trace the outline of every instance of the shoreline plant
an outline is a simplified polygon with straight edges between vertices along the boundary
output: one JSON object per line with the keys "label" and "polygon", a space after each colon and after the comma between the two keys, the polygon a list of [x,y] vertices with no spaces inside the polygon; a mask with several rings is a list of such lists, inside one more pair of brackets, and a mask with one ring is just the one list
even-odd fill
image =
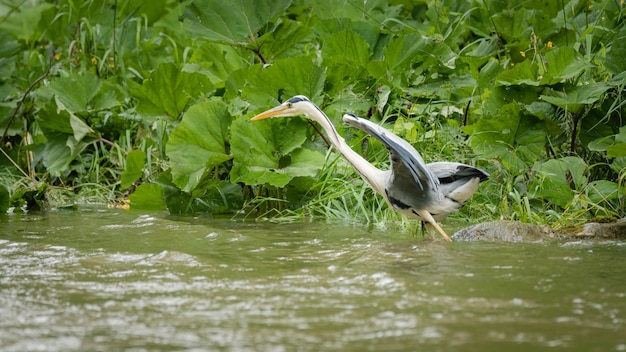
{"label": "shoreline plant", "polygon": [[561,226],[585,222],[595,217],[620,218],[626,216],[626,92],[626,8],[623,0],[562,1],[414,1],[248,0],[126,1],[12,0],[0,3],[0,126],[3,130],[0,161],[0,212],[21,212],[82,203],[106,203],[138,209],[165,210],[172,214],[240,214],[257,217],[352,219],[377,224],[402,222],[325,143],[318,130],[303,119],[283,119],[251,124],[248,118],[296,94],[306,95],[323,109],[354,149],[381,168],[388,164],[386,151],[380,144],[338,123],[342,113],[351,112],[385,125],[414,145],[427,161],[454,160],[485,168],[492,175],[457,217],[478,221],[510,219]]}

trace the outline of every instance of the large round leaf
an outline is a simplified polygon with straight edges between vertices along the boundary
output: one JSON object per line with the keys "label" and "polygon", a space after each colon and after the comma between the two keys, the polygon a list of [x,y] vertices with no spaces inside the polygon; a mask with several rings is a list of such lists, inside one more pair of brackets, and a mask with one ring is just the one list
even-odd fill
{"label": "large round leaf", "polygon": [[226,105],[218,100],[210,100],[192,106],[184,115],[180,124],[171,134],[167,146],[166,153],[169,158],[172,171],[173,182],[184,191],[188,192],[197,186],[205,171],[231,158],[227,150],[226,143],[230,121],[230,116]]}

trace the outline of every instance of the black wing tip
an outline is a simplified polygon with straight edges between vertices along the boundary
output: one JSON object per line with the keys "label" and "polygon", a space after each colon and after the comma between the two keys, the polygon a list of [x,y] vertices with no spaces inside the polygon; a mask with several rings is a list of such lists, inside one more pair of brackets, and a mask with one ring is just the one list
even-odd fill
{"label": "black wing tip", "polygon": [[458,178],[469,177],[478,177],[480,182],[486,181],[490,176],[490,174],[478,168],[467,165],[459,165],[457,168],[459,176],[462,176]]}

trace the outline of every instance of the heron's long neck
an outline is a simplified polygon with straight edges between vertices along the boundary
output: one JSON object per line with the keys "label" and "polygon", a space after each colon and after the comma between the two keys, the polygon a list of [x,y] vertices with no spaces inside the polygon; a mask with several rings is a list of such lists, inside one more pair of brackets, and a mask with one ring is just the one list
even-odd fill
{"label": "heron's long neck", "polygon": [[370,163],[364,158],[348,146],[343,137],[340,136],[336,129],[328,118],[321,110],[318,109],[310,114],[321,126],[325,131],[334,147],[338,150],[359,173],[364,180],[378,193],[384,195],[385,191],[384,178],[385,180],[385,171],[378,169]]}

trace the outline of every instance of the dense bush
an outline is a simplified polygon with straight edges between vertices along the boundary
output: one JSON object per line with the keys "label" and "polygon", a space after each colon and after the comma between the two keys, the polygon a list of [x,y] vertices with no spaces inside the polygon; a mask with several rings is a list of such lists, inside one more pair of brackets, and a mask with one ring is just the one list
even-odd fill
{"label": "dense bush", "polygon": [[386,151],[378,144],[340,125],[339,116],[349,111],[385,124],[417,147],[427,160],[455,160],[478,165],[493,174],[462,215],[481,219],[508,218],[539,222],[565,223],[597,216],[623,217],[626,199],[626,144],[625,109],[626,33],[623,1],[435,1],[236,0],[232,1],[31,1],[0,4],[0,123],[2,127],[0,211],[12,211],[78,202],[123,202],[128,197],[132,208],[168,209],[172,213],[232,213],[244,209],[261,214],[276,208],[284,215],[350,216],[380,222],[390,217],[382,202],[364,187],[358,176],[326,146],[313,127],[300,117],[251,123],[250,117],[296,94],[307,95],[326,112],[352,145],[376,165],[386,167]]}

